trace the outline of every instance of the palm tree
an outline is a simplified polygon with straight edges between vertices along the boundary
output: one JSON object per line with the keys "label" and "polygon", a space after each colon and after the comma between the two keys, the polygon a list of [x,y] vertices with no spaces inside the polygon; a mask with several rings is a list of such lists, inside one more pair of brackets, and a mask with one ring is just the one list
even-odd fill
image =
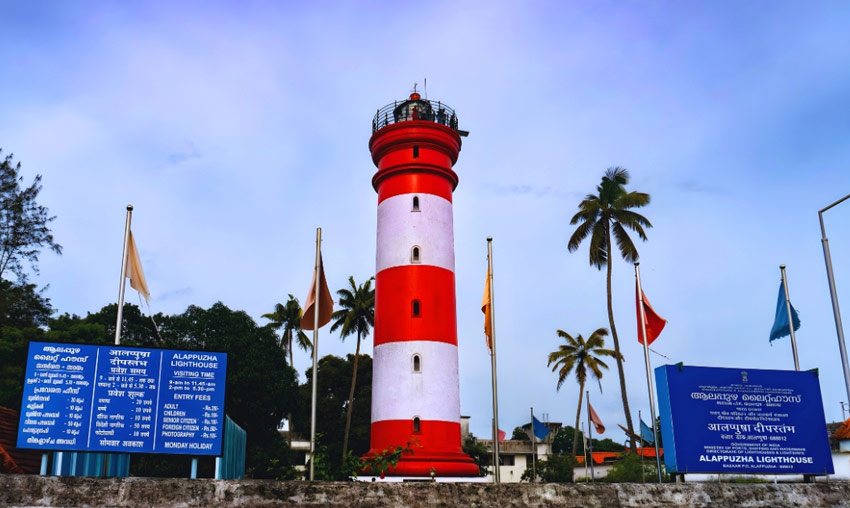
{"label": "palm tree", "polygon": [[275,330],[283,329],[280,345],[286,355],[288,351],[290,362],[290,366],[294,368],[293,357],[293,340],[297,338],[297,343],[300,348],[305,351],[310,351],[312,348],[312,343],[306,334],[301,330],[300,323],[303,312],[297,299],[292,294],[288,294],[289,298],[285,305],[278,303],[275,306],[275,310],[271,313],[262,314],[262,317],[272,321],[269,325]]}
{"label": "palm tree", "polygon": [[574,438],[572,448],[572,455],[576,456],[579,422],[586,379],[588,368],[593,378],[599,382],[603,374],[601,369],[608,369],[608,365],[599,357],[608,357],[619,358],[619,352],[604,348],[604,337],[608,335],[607,329],[599,328],[591,334],[586,341],[581,334],[574,337],[562,330],[557,330],[558,337],[565,339],[566,343],[559,346],[558,350],[549,353],[547,367],[552,365],[552,372],[557,371],[559,376],[557,386],[559,391],[570,372],[574,371],[580,387],[578,404],[576,416]]}
{"label": "palm tree", "polygon": [[609,261],[613,255],[611,236],[612,232],[620,254],[628,262],[636,262],[640,256],[626,229],[636,232],[643,241],[648,240],[643,229],[652,227],[651,223],[644,217],[630,209],[646,206],[650,201],[649,194],[632,191],[627,193],[625,186],[629,180],[629,173],[625,168],[615,167],[607,169],[601,183],[597,187],[597,195],[589,194],[579,205],[579,212],[575,214],[571,220],[570,225],[579,224],[569,241],[568,248],[570,252],[576,251],[583,240],[590,237],[589,254],[589,263],[601,270],[603,266],[607,267],[607,306],[610,328],[614,343],[614,350],[620,356],[616,357],[623,404],[632,452],[636,452],[633,426],[629,408],[621,352],[613,315],[612,296],[612,265]]}
{"label": "palm tree", "polygon": [[347,450],[357,373],[361,339],[369,335],[371,328],[374,324],[375,291],[371,286],[374,276],[358,287],[355,282],[353,276],[349,276],[350,287],[338,290],[340,310],[335,311],[332,315],[333,323],[329,331],[333,332],[341,328],[340,338],[344,340],[349,335],[356,334],[357,340],[352,378],[348,401],[342,454],[344,460]]}

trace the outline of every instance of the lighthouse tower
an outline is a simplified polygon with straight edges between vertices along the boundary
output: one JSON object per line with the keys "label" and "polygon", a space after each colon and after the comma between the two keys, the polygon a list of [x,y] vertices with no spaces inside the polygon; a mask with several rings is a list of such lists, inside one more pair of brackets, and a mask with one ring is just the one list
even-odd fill
{"label": "lighthouse tower", "polygon": [[457,130],[457,118],[453,110],[440,102],[425,100],[415,91],[407,100],[391,104],[377,111],[369,144],[373,161],[378,168],[371,182],[378,195],[376,290],[370,455],[410,443],[413,455],[405,454],[396,467],[386,473],[395,476],[429,476],[432,470],[438,477],[477,476],[479,467],[461,449],[453,229],[452,194],[458,183],[458,175],[452,170],[461,148],[461,136],[468,133]]}

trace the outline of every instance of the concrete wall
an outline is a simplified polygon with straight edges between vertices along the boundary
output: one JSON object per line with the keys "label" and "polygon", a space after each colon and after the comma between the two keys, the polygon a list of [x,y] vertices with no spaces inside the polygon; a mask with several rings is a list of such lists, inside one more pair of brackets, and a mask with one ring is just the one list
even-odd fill
{"label": "concrete wall", "polygon": [[27,475],[0,475],[0,507],[177,507],[313,507],[346,508],[373,507],[435,507],[452,508],[519,507],[652,508],[741,507],[850,507],[850,483],[840,482],[809,484],[747,484],[695,483],[659,485],[645,484],[595,484],[591,485],[551,484],[538,485],[514,484],[496,486],[491,484],[409,483],[348,483],[280,482],[255,480],[237,481],[126,478],[105,480],[75,477],[43,477]]}

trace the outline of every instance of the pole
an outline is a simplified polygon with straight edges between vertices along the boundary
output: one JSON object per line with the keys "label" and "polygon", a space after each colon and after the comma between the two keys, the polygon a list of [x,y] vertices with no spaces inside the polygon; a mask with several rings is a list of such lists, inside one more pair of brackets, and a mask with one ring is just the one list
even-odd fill
{"label": "pole", "polygon": [[833,311],[842,365],[848,401],[850,401],[850,366],[847,355],[844,334],[841,317],[830,252],[823,219],[824,212],[850,198],[850,193],[848,195],[822,209],[818,212],[822,237],[822,242]]}
{"label": "pole", "polygon": [[794,329],[792,315],[792,309],[790,301],[789,290],[785,271],[786,265],[780,265],[782,282],[784,289],[786,305],[786,310],[789,322],[789,329],[793,354],[795,368],[796,372],[800,370],[797,350]]}
{"label": "pole", "polygon": [[532,447],[532,467],[533,473],[531,483],[536,483],[536,454],[537,452],[536,447],[536,437],[534,431],[534,422],[533,407],[531,407],[531,417],[530,424]]}
{"label": "pole", "polygon": [[198,458],[197,457],[193,457],[191,462],[190,477],[192,479],[197,479]]}
{"label": "pole", "polygon": [[40,475],[42,476],[46,476],[48,471],[48,453],[44,452],[42,455],[40,469]]}
{"label": "pole", "polygon": [[592,423],[590,417],[590,402],[589,389],[586,393],[587,406],[588,432],[588,439],[590,450],[589,456],[591,476],[591,481],[594,481],[594,476],[595,476],[593,464],[593,459],[592,455],[593,451],[592,436]]}
{"label": "pole", "polygon": [[321,228],[317,228],[315,269],[314,274],[315,285],[314,292],[314,308],[313,351],[311,416],[311,433],[310,456],[310,464],[309,477],[310,481],[314,481],[315,445],[316,415],[317,395],[317,378],[319,311],[321,281],[319,272],[320,268],[321,242]]}
{"label": "pole", "polygon": [[493,410],[493,428],[494,458],[495,456],[494,469],[495,473],[494,480],[496,484],[500,484],[500,468],[499,463],[500,449],[500,444],[498,438],[498,401],[497,378],[496,340],[495,325],[494,294],[493,265],[492,242],[492,237],[487,237],[488,259],[489,296],[490,308],[490,321],[491,367]]}
{"label": "pole", "polygon": [[123,309],[125,290],[125,283],[127,264],[129,254],[128,249],[131,221],[133,206],[129,203],[126,208],[127,211],[126,216],[121,273],[119,289],[119,294],[116,325],[115,336],[114,341],[115,345],[119,345],[122,328]]}
{"label": "pole", "polygon": [[[642,483],[645,483],[644,453],[645,441],[643,438],[642,426],[640,426],[640,441],[641,445],[640,449],[641,469]],[[642,422],[641,410],[639,408],[638,412],[639,420],[639,424],[643,423]]]}
{"label": "pole", "polygon": [[648,349],[648,338],[646,330],[646,320],[644,302],[639,269],[639,262],[635,262],[635,272],[639,298],[638,303],[640,311],[641,328],[642,332],[645,361],[651,417],[651,428],[653,435],[656,459],[658,483],[662,483],[662,477],[660,459],[660,454],[656,429],[656,417],[654,395],[652,388],[652,376],[651,367]]}
{"label": "pole", "polygon": [[583,446],[583,451],[585,467],[585,481],[588,482],[588,462],[587,445],[588,441],[585,435],[584,430],[584,422],[581,422],[581,427]]}

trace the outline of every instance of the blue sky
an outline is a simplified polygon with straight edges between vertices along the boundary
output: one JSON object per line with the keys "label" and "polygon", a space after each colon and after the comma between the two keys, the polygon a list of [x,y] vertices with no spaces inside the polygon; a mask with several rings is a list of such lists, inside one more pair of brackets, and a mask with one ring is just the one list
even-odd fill
{"label": "blue sky", "polygon": [[[428,80],[427,95],[457,109],[461,128],[470,131],[456,166],[455,223],[461,406],[478,437],[489,435],[490,378],[479,307],[486,268],[486,236],[494,236],[501,428],[508,430],[527,421],[529,407],[572,425],[578,389],[569,381],[556,393],[556,376],[546,368],[546,354],[557,347],[556,328],[586,335],[607,324],[604,273],[588,266],[586,248],[568,254],[569,220],[608,166],[627,166],[633,177],[629,188],[651,193],[649,242],[640,245],[643,286],[657,311],[670,321],[655,348],[674,362],[725,367],[794,368],[788,339],[768,345],[782,262],[787,265],[792,301],[803,319],[797,338],[802,369],[819,367],[827,419],[839,420],[844,391],[816,211],[850,192],[850,4],[843,2],[586,2],[327,2],[86,2],[2,2],[0,108],[0,147],[22,162],[26,177],[43,174],[41,201],[55,216],[54,233],[65,255],[42,254],[40,277],[57,310],[84,315],[116,300],[126,203],[136,206],[133,227],[153,297],[152,312],[180,313],[190,304],[209,306],[219,300],[258,319],[291,292],[304,301],[310,281],[316,226],[323,226],[326,273],[333,288],[374,275],[376,196],[369,183],[374,172],[367,146],[373,112]],[[641,348],[636,341],[633,267],[618,259],[614,266],[614,308],[623,349],[632,410],[649,411]],[[840,299],[850,316],[850,202],[825,214]],[[624,423],[614,366],[591,395],[612,439],[624,440],[615,423]],[[343,355],[355,347],[324,330],[319,353]],[[303,377],[309,355],[299,351],[294,360]],[[653,354],[653,366],[669,362]]]}

